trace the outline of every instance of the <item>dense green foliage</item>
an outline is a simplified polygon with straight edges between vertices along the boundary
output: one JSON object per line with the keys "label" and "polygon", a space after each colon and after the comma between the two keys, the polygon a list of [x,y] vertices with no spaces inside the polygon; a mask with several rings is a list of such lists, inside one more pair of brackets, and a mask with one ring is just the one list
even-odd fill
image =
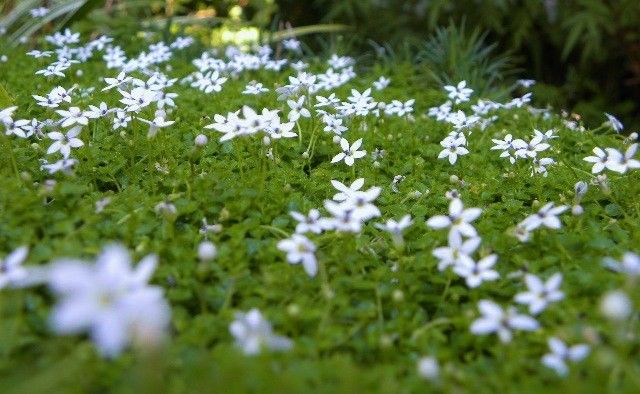
{"label": "dense green foliage", "polygon": [[[109,241],[121,241],[139,257],[154,252],[161,257],[153,282],[165,288],[172,311],[172,335],[165,349],[150,354],[128,353],[114,361],[102,360],[86,337],[54,337],[46,326],[52,300],[44,289],[0,291],[0,393],[71,392],[414,392],[422,391],[531,392],[552,390],[575,392],[633,392],[640,384],[638,315],[620,327],[603,318],[596,307],[602,293],[623,286],[640,306],[639,287],[602,267],[601,258],[636,249],[640,239],[639,174],[610,175],[610,194],[592,185],[583,203],[583,216],[564,215],[561,231],[539,230],[528,244],[508,235],[513,226],[547,201],[571,204],[574,182],[591,179],[590,166],[581,159],[595,146],[623,147],[622,136],[608,134],[606,126],[595,133],[569,130],[557,114],[547,119],[523,109],[501,110],[499,120],[485,131],[475,131],[469,136],[470,153],[453,166],[436,158],[450,127],[420,114],[446,100],[440,86],[428,84],[410,63],[391,63],[371,68],[335,94],[346,98],[351,87],[363,90],[382,74],[392,78],[391,86],[375,97],[382,101],[416,99],[416,121],[397,118],[354,120],[348,138],[363,138],[368,153],[379,147],[387,152],[375,167],[369,155],[353,167],[329,163],[337,149],[324,134],[311,161],[302,157],[316,121],[302,120],[303,139],[277,141],[275,161],[268,160],[258,137],[219,143],[214,132],[207,147],[197,149],[192,141],[214,114],[225,114],[247,104],[257,108],[278,106],[275,93],[249,98],[240,94],[247,82],[256,79],[271,88],[285,81],[286,75],[260,71],[229,82],[219,95],[206,95],[177,85],[176,125],[148,140],[144,124],[134,122],[125,132],[113,132],[105,119],[94,122],[82,132],[87,145],[76,152],[79,163],[73,176],[56,175],[53,187],[39,165],[47,143],[2,137],[0,205],[0,250],[3,255],[23,243],[32,246],[27,265],[41,264],[63,256],[92,258]],[[416,222],[405,235],[406,247],[395,250],[387,235],[368,224],[360,235],[333,232],[315,237],[322,272],[312,280],[298,266],[288,265],[275,244],[296,227],[289,210],[309,211],[333,195],[332,178],[349,183],[357,177],[366,178],[366,186],[380,185],[384,189],[377,203],[385,219],[411,213]],[[466,205],[484,209],[475,225],[483,239],[482,254],[498,253],[501,280],[471,291],[451,272],[439,273],[432,249],[446,242],[446,233],[427,229],[424,219],[447,211],[446,191],[456,187]],[[539,319],[543,328],[535,333],[517,334],[511,344],[501,345],[495,336],[479,337],[469,334],[469,325],[477,315],[477,300],[487,297],[506,305],[523,286],[520,278],[509,278],[508,272],[527,270],[545,277],[560,270],[567,299],[552,306]],[[293,352],[245,357],[234,348],[227,328],[235,311],[259,307],[278,331],[296,341]],[[46,111],[34,105],[31,95],[48,91],[59,83],[32,76],[46,62],[25,57],[23,47],[9,52],[10,61],[2,64],[0,108],[13,104],[42,118]],[[511,133],[524,139],[535,129],[558,129],[552,153],[559,163],[549,169],[549,177],[530,177],[530,169],[519,162],[513,166],[490,150],[491,140]],[[563,380],[539,363],[549,335],[592,344],[594,353]],[[223,232],[210,236],[220,250],[216,261],[199,264],[195,253],[202,219],[222,224]],[[83,65],[84,75],[67,77],[64,85],[102,86],[101,77],[111,74],[98,61]],[[425,382],[415,373],[416,361],[424,355],[436,356],[443,369],[438,383]],[[115,97],[97,90],[73,102],[83,107],[103,100],[116,106]],[[168,74],[179,78],[192,71],[186,55],[177,55]],[[162,200],[174,203],[178,215],[162,216],[153,209]],[[407,176],[395,194],[389,185],[396,174]],[[112,203],[97,214],[95,203],[108,196]]]}

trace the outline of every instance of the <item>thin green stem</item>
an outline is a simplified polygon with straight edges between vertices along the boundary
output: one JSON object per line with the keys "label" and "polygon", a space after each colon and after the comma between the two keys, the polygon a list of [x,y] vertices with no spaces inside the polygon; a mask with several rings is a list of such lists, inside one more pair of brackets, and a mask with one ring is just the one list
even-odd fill
{"label": "thin green stem", "polygon": [[21,179],[16,160],[13,148],[13,145],[10,137],[4,133],[0,133],[1,134],[3,135],[7,143],[8,148],[7,151],[8,151],[12,167],[15,175],[18,180],[21,181]]}
{"label": "thin green stem", "polygon": [[298,132],[299,142],[300,147],[301,149],[303,145],[302,134],[302,130],[299,122],[297,120],[296,123],[296,127]]}

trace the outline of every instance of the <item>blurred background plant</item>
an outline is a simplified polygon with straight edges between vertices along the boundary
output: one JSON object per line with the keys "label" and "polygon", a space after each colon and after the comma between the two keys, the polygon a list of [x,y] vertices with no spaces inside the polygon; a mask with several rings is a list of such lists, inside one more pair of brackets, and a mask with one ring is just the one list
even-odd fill
{"label": "blurred background plant", "polygon": [[422,66],[419,70],[441,85],[454,85],[464,79],[480,96],[495,99],[504,99],[515,87],[513,80],[518,73],[515,58],[509,53],[498,54],[496,50],[497,43],[488,44],[486,41],[487,33],[481,33],[478,29],[468,32],[464,23],[459,26],[451,22],[448,26],[437,28],[431,37],[420,46],[416,56],[417,63]]}
{"label": "blurred background plant", "polygon": [[[303,0],[4,0],[0,25],[5,27],[10,41],[15,42],[40,30],[47,32],[73,25],[76,30],[119,33],[142,29],[173,33],[186,32],[215,43],[227,41],[273,39],[275,34],[297,36],[320,32],[342,34],[348,25],[349,30],[340,46],[352,53],[372,53],[372,41],[377,54],[391,60],[411,61],[420,65],[425,78],[441,83],[467,79],[473,87],[487,95],[504,94],[514,76],[538,80],[533,94],[539,106],[549,105],[579,113],[589,125],[598,125],[604,120],[603,112],[610,112],[623,119],[628,131],[640,126],[640,0]],[[336,49],[335,40],[324,33],[321,40],[305,40],[308,50]],[[40,6],[49,7],[49,14],[40,18],[32,18],[29,11]],[[288,25],[298,29],[289,31]]]}
{"label": "blurred background plant", "polygon": [[[417,55],[420,60],[428,53],[434,56],[433,44],[451,39],[449,46],[460,45],[454,53],[465,54],[481,36],[486,43],[496,43],[491,59],[498,53],[511,53],[510,65],[515,57],[522,72],[521,77],[535,79],[539,82],[533,92],[538,105],[548,105],[578,112],[588,124],[597,125],[604,121],[603,111],[611,112],[621,117],[628,129],[640,127],[640,0],[358,0],[315,0],[311,1],[277,0],[281,16],[295,25],[328,21],[347,24],[353,27],[363,45],[367,39],[387,43],[392,47],[410,44],[422,49]],[[451,30],[443,30],[450,22],[459,27],[465,24],[471,32],[477,31],[482,33],[466,34],[465,40],[453,40]],[[460,75],[448,74],[459,80],[467,76],[466,61],[464,67],[449,68]],[[502,57],[495,65],[503,63],[506,59]]]}

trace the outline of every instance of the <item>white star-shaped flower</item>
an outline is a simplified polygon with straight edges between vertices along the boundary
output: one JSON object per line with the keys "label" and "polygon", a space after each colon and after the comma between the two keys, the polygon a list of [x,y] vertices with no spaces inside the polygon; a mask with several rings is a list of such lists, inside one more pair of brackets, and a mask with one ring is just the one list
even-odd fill
{"label": "white star-shaped flower", "polygon": [[357,139],[354,143],[350,145],[346,139],[342,138],[340,140],[340,145],[343,151],[333,157],[331,163],[336,163],[342,161],[349,166],[353,166],[355,159],[360,159],[366,155],[366,151],[362,150],[362,151],[357,150],[362,146],[362,139]]}
{"label": "white star-shaped flower", "polygon": [[430,227],[436,229],[448,228],[449,226],[451,232],[457,232],[467,237],[473,237],[477,236],[477,232],[471,224],[483,211],[479,208],[469,208],[465,209],[461,200],[457,198],[453,198],[449,204],[449,215],[440,215],[434,216],[428,219],[426,224]]}
{"label": "white star-shaped flower", "polygon": [[580,361],[587,357],[590,352],[590,347],[585,344],[580,344],[569,347],[562,341],[554,336],[548,339],[548,344],[551,352],[544,355],[542,359],[542,364],[552,369],[561,376],[564,376],[568,374],[568,369],[566,361],[570,361],[575,362]]}
{"label": "white star-shaped flower", "polygon": [[302,263],[306,273],[311,277],[314,277],[317,273],[318,268],[315,254],[316,246],[306,237],[300,234],[293,234],[290,238],[279,241],[277,247],[282,251],[286,252],[288,262],[291,264],[297,264]]}
{"label": "white star-shaped flower", "polygon": [[512,337],[512,330],[534,331],[539,328],[539,323],[533,318],[527,315],[522,314],[518,314],[515,308],[511,307],[505,312],[502,307],[489,300],[482,300],[478,302],[478,307],[482,315],[472,323],[470,330],[473,334],[480,335],[485,335],[493,333],[497,333],[498,336],[503,343],[511,342]]}
{"label": "white star-shaped flower", "polygon": [[525,277],[525,283],[528,289],[527,292],[518,293],[515,297],[515,301],[518,303],[528,305],[530,314],[536,315],[540,313],[551,303],[559,301],[564,298],[564,293],[559,290],[562,280],[562,273],[556,273],[549,278],[546,282],[542,282],[538,277],[532,274],[527,274]]}
{"label": "white star-shaped flower", "polygon": [[47,137],[53,140],[55,142],[47,149],[47,154],[51,154],[59,151],[65,159],[69,157],[72,148],[78,148],[84,145],[83,141],[78,138],[77,137],[82,130],[80,126],[76,126],[70,130],[65,134],[58,132],[51,132],[47,134]]}

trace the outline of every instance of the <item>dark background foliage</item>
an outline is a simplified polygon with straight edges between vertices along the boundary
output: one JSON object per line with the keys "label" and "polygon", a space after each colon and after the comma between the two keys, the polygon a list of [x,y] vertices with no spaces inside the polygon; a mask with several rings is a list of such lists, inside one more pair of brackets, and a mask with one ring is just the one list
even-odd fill
{"label": "dark background foliage", "polygon": [[366,39],[389,43],[392,48],[409,43],[418,47],[439,27],[451,22],[487,32],[487,41],[498,43],[498,52],[511,52],[519,61],[518,65],[523,71],[522,75],[542,82],[535,91],[539,104],[550,104],[555,107],[571,109],[583,115],[588,123],[600,123],[606,110],[622,117],[628,125],[639,127],[640,103],[640,1],[634,0],[372,0],[315,0],[311,1],[277,0],[280,18],[297,25],[325,22],[339,22],[351,25],[361,47],[366,47]]}
{"label": "dark background foliage", "polygon": [[[469,77],[457,74],[455,69],[441,70],[443,59],[423,62],[424,48],[434,45],[434,39],[450,49],[456,45],[470,48],[477,44],[480,36],[483,46],[493,45],[492,55],[481,60],[491,62],[492,57],[506,54],[510,59],[498,58],[500,66],[493,69],[505,73],[502,79],[513,75],[517,66],[519,77],[535,79],[539,82],[534,90],[538,105],[570,110],[582,116],[588,125],[595,126],[604,120],[603,112],[609,112],[621,118],[627,126],[626,133],[640,128],[640,1],[636,0],[48,0],[41,0],[39,4],[49,6],[62,2],[84,2],[92,11],[107,10],[112,22],[106,22],[104,17],[91,26],[109,25],[122,27],[128,23],[138,29],[141,17],[148,18],[198,15],[219,23],[229,17],[230,10],[242,8],[242,19],[269,31],[280,30],[289,25],[295,27],[331,23],[345,24],[350,27],[341,44],[352,54],[372,54],[372,41],[378,44],[377,48],[386,47],[390,60],[415,62],[425,67],[425,75],[436,76],[440,83],[444,73],[454,80]],[[307,36],[303,38],[310,50],[335,49],[326,33],[320,40]],[[442,36],[442,29],[452,25],[465,32],[461,43]],[[31,0],[7,0],[3,2],[5,13],[19,4]],[[474,53],[463,50],[443,51],[444,55],[456,54],[456,61],[466,61],[461,55]],[[479,59],[470,59],[470,64],[457,68],[464,71],[478,63]],[[82,18],[90,13],[80,11]],[[473,86],[481,91],[485,88]]]}

